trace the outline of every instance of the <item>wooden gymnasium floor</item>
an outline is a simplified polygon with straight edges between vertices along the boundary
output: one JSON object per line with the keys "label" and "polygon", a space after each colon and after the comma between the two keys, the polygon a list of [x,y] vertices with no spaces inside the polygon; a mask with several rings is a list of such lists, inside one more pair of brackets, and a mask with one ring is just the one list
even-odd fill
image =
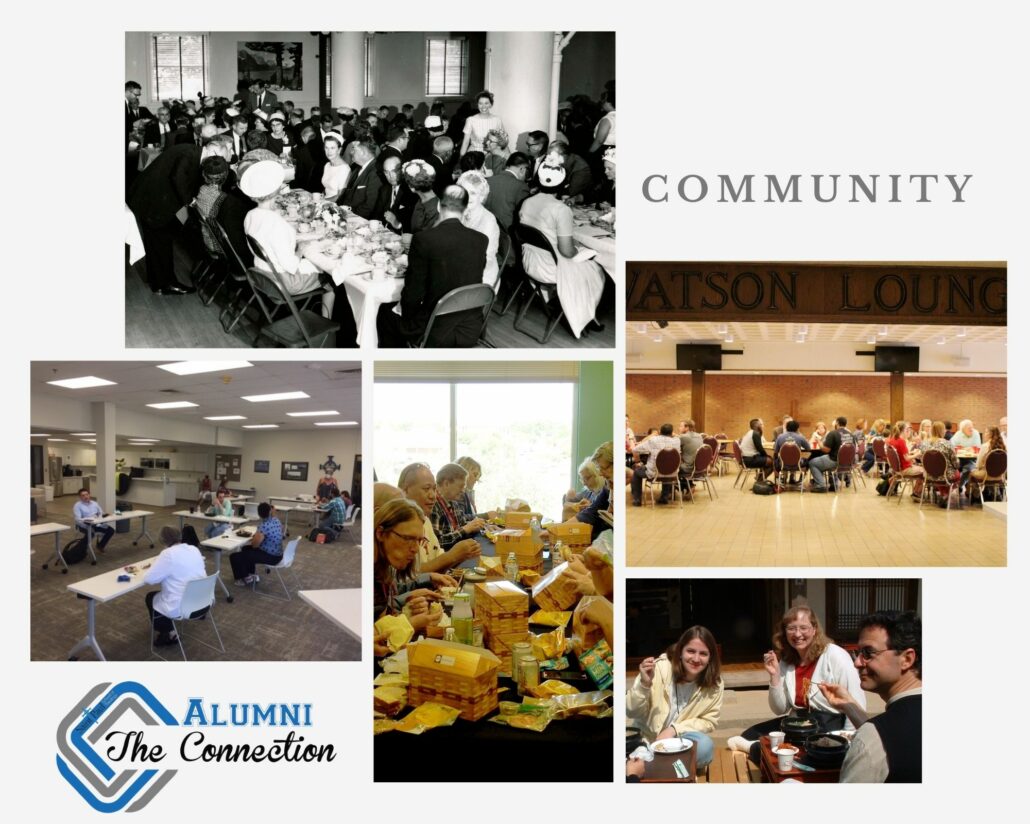
{"label": "wooden gymnasium floor", "polygon": [[865,488],[822,494],[787,492],[772,496],[758,496],[749,492],[734,488],[735,470],[713,480],[719,497],[712,501],[702,487],[695,490],[695,501],[651,507],[645,491],[643,507],[632,507],[628,483],[626,489],[628,531],[627,560],[630,566],[676,567],[733,566],[863,567],[1006,566],[1006,523],[977,507],[946,511],[925,503],[921,509],[906,493],[905,499],[879,497],[874,490],[875,480],[867,480]]}
{"label": "wooden gymnasium floor", "polygon": [[[317,545],[302,536],[292,569],[282,573],[293,600],[274,600],[233,584],[227,552],[222,555],[221,575],[235,601],[227,604],[219,586],[213,611],[226,651],[221,654],[207,621],[188,622],[184,631],[186,653],[190,660],[219,661],[271,660],[278,661],[303,660],[360,661],[361,644],[296,595],[298,589],[360,588],[361,582],[360,521],[333,544]],[[86,603],[67,590],[66,585],[160,553],[159,532],[163,525],[179,525],[172,512],[186,507],[186,501],[174,507],[140,507],[156,513],[147,519],[147,527],[157,546],[152,550],[145,541],[135,548],[132,543],[140,531],[140,520],[131,520],[129,533],[116,533],[93,567],[88,558],[63,574],[52,563],[46,571],[40,565],[53,554],[53,534],[31,538],[30,572],[31,660],[66,660],[70,648],[86,633]],[[149,656],[148,622],[144,599],[151,587],[145,587],[96,607],[96,630],[99,643],[107,660],[147,660]],[[55,522],[72,525],[71,508],[77,497],[68,494],[46,504],[47,511],[39,516],[38,523]],[[269,574],[258,564],[259,591],[283,598],[283,590],[275,573]],[[307,522],[291,518],[291,538],[307,534]],[[169,660],[182,660],[177,645],[159,650]],[[60,533],[62,547],[77,533],[71,530]],[[204,553],[208,573],[213,572],[213,554]],[[93,651],[81,652],[81,661],[95,661]],[[214,649],[190,641],[191,636],[216,645]],[[204,522],[192,521],[203,541]]]}

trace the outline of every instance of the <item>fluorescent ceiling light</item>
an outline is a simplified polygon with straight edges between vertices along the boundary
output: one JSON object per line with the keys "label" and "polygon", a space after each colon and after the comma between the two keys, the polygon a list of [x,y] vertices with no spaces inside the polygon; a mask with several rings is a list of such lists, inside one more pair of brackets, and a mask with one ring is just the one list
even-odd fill
{"label": "fluorescent ceiling light", "polygon": [[193,407],[197,407],[199,404],[187,401],[176,401],[172,402],[168,402],[149,404],[146,405],[152,408],[165,410],[166,409],[175,409]]}
{"label": "fluorescent ceiling light", "polygon": [[116,385],[115,382],[93,376],[83,376],[83,377],[52,381],[47,381],[48,384],[71,389],[89,388],[110,385]]}
{"label": "fluorescent ceiling light", "polygon": [[306,393],[299,390],[294,392],[288,392],[246,396],[242,396],[242,399],[251,402],[263,402],[298,399],[305,399],[311,397]]}
{"label": "fluorescent ceiling light", "polygon": [[867,339],[867,344],[871,345],[875,345],[877,342],[877,337],[874,335],[870,335]]}
{"label": "fluorescent ceiling light", "polygon": [[51,437],[51,433],[31,433],[30,437]]}
{"label": "fluorescent ceiling light", "polygon": [[157,368],[182,376],[244,368],[254,366],[249,361],[184,361],[159,365]]}
{"label": "fluorescent ceiling light", "polygon": [[239,420],[244,420],[247,418],[245,416],[237,415],[229,415],[225,416],[217,416],[205,417],[204,420],[216,421]]}
{"label": "fluorescent ceiling light", "polygon": [[81,437],[92,437],[97,434],[94,432],[74,432],[70,435]]}
{"label": "fluorescent ceiling light", "polygon": [[84,442],[96,444],[96,439],[79,439]]}
{"label": "fluorescent ceiling light", "polygon": [[261,425],[243,425],[242,429],[243,428],[252,429],[263,429],[278,428],[279,425],[275,424],[265,424]]}
{"label": "fluorescent ceiling light", "polygon": [[334,410],[325,410],[323,411],[295,412],[285,413],[289,416],[294,417],[304,417],[327,416],[339,415],[340,413]]}
{"label": "fluorescent ceiling light", "polygon": [[49,441],[52,442],[67,442],[67,439],[61,438],[50,438]]}
{"label": "fluorescent ceiling light", "polygon": [[329,422],[315,422],[315,426],[357,426],[359,422],[355,421],[333,421]]}

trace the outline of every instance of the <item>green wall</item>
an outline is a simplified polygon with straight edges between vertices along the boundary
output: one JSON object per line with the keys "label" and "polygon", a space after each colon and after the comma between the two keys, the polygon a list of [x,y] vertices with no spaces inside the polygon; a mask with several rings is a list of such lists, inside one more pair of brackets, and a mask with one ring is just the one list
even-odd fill
{"label": "green wall", "polygon": [[573,487],[579,488],[577,469],[580,462],[591,455],[598,445],[614,438],[614,417],[613,371],[611,362],[590,362],[580,363],[580,377],[576,401],[577,417],[574,462],[571,478]]}

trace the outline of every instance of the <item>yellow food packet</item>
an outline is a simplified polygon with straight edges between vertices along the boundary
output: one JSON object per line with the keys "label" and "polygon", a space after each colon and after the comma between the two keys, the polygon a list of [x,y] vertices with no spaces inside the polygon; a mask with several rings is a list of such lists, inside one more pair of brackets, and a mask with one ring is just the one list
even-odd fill
{"label": "yellow food packet", "polygon": [[532,653],[539,660],[546,660],[559,657],[564,653],[566,646],[564,627],[559,627],[552,631],[531,637]]}
{"label": "yellow food packet", "polygon": [[398,722],[391,719],[375,719],[373,726],[374,735],[394,730],[396,727]]}
{"label": "yellow food packet", "polygon": [[572,615],[572,611],[556,611],[538,610],[529,620],[529,624],[557,627],[565,627]]}
{"label": "yellow food packet", "polygon": [[519,579],[522,584],[527,587],[532,587],[541,577],[540,573],[539,573],[534,570],[525,569],[527,570],[520,570],[519,575]]}
{"label": "yellow food packet", "polygon": [[388,716],[395,716],[407,705],[407,690],[402,686],[380,686],[374,690],[374,709]]}
{"label": "yellow food packet", "polygon": [[373,682],[374,686],[379,687],[406,687],[408,683],[408,679],[407,675],[399,673],[388,673],[384,672],[377,675]]}
{"label": "yellow food packet", "polygon": [[414,630],[407,617],[403,614],[394,616],[384,616],[374,623],[375,636],[387,634],[387,645],[393,653],[403,648],[410,641],[414,634]]}
{"label": "yellow food packet", "polygon": [[425,731],[436,727],[452,725],[461,713],[458,709],[434,702],[428,702],[416,708],[397,724],[396,730],[413,734],[420,734]]}
{"label": "yellow food packet", "polygon": [[553,679],[549,679],[542,682],[536,686],[528,688],[533,696],[539,698],[547,698],[562,695],[568,695],[580,693],[577,688],[568,683]]}

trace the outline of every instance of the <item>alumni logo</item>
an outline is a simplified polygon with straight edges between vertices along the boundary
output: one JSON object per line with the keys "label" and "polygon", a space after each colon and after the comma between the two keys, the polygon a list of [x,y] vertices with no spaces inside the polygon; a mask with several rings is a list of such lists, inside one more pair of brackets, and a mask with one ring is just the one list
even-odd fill
{"label": "alumni logo", "polygon": [[[86,694],[58,725],[57,744],[57,766],[60,774],[92,808],[100,812],[137,812],[147,805],[183,767],[199,763],[332,762],[336,755],[334,745],[308,743],[302,733],[312,727],[312,705],[308,703],[257,703],[235,702],[225,705],[195,697],[188,698],[178,718],[143,685],[129,680],[112,686],[110,682],[98,684]],[[241,740],[264,734],[265,728],[286,728],[269,741]]]}
{"label": "alumni logo", "polygon": [[147,688],[137,682],[122,682],[113,686],[108,682],[99,684],[89,691],[59,725],[57,739],[57,764],[59,772],[90,806],[100,812],[137,811],[146,806],[178,771],[173,769],[122,769],[98,752],[113,726],[130,712],[145,726],[178,726],[178,722]]}

